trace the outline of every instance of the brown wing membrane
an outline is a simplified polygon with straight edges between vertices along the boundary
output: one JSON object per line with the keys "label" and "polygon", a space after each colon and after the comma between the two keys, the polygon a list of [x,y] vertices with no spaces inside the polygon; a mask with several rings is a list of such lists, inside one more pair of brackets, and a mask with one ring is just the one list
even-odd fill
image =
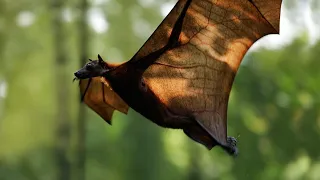
{"label": "brown wing membrane", "polygon": [[[279,24],[280,18],[281,0],[180,0],[150,38],[131,60],[132,62],[147,63],[151,61],[143,75],[148,86],[161,101],[173,112],[179,114],[187,114],[192,115],[201,127],[206,131],[220,144],[225,145],[227,137],[227,112],[228,100],[234,78],[244,55],[254,42],[266,35],[279,33]],[[188,132],[192,137],[192,132]]]}
{"label": "brown wing membrane", "polygon": [[128,106],[110,87],[107,81],[102,77],[93,77],[95,78],[87,79],[82,79],[79,83],[81,95],[83,98],[84,103],[86,104],[93,110],[98,114],[107,122],[111,125],[111,120],[114,110],[117,110],[123,113],[127,114],[128,110]]}

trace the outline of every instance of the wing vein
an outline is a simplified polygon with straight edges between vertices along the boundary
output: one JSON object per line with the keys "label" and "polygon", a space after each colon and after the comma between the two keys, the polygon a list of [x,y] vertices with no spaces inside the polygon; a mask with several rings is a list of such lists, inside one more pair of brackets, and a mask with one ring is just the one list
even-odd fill
{"label": "wing vein", "polygon": [[266,18],[259,9],[254,3],[252,0],[249,0],[250,4],[252,4],[256,10],[260,13],[264,20],[271,26],[274,31],[278,33],[278,31]]}
{"label": "wing vein", "polygon": [[83,102],[86,94],[88,90],[92,80],[92,78],[90,78],[88,82],[88,84],[84,92],[84,93],[81,97],[81,102]]}

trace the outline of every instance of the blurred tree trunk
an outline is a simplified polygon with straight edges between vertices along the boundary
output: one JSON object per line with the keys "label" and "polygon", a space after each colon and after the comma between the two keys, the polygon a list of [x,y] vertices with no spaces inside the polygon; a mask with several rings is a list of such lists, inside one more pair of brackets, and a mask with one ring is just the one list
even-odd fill
{"label": "blurred tree trunk", "polygon": [[[74,179],[79,180],[85,180],[86,149],[86,113],[84,104],[80,104],[79,107],[78,117],[77,128],[77,135],[76,150],[77,148],[76,157],[76,169],[77,169],[75,174],[76,178]],[[88,8],[88,4],[87,0],[80,0],[80,14],[78,27],[79,31],[79,44],[80,62],[80,66],[82,66],[86,63],[88,56],[88,31],[86,18]]]}
{"label": "blurred tree trunk", "polygon": [[[5,80],[6,62],[4,59],[4,55],[5,49],[6,39],[5,28],[3,28],[6,24],[6,4],[4,0],[0,0],[0,22],[4,22],[3,23],[2,29],[0,25],[0,58],[1,62],[0,71],[0,89],[2,85],[3,86],[4,86],[3,83],[5,83]],[[0,120],[3,118],[4,114],[3,107],[4,107],[3,103],[4,97],[1,96],[1,88],[0,90]]]}
{"label": "blurred tree trunk", "polygon": [[[5,32],[5,27],[4,29],[6,22],[6,1],[2,0],[0,0],[0,22],[3,22],[2,28],[0,25],[0,59],[3,59],[4,55],[5,45],[6,42],[5,37],[6,39]],[[5,69],[5,64],[6,66],[4,59],[2,62],[1,60],[1,64],[0,69],[2,73]]]}
{"label": "blurred tree trunk", "polygon": [[[6,45],[9,34],[11,28],[13,23],[10,22],[14,21],[14,19],[12,15],[7,12],[9,12],[7,9],[7,1],[5,0],[0,0],[0,64],[1,62],[0,69],[0,78],[2,76],[6,77],[5,76],[7,73],[7,60],[5,60],[5,55]],[[0,79],[0,83],[1,83],[1,79]]]}
{"label": "blurred tree trunk", "polygon": [[70,163],[67,156],[70,140],[70,126],[69,121],[70,117],[69,112],[69,101],[68,103],[69,95],[69,88],[71,80],[68,78],[67,71],[67,56],[66,49],[67,51],[66,41],[66,37],[64,29],[63,16],[63,7],[65,0],[52,0],[52,7],[53,13],[52,26],[54,43],[55,65],[56,92],[57,100],[57,108],[56,121],[57,125],[56,130],[56,144],[55,153],[57,164],[57,180],[70,180]]}

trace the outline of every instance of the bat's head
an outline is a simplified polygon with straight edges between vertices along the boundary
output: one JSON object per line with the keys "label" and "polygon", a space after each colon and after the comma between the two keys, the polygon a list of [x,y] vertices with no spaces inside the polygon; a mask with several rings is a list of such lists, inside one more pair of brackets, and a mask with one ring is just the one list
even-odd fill
{"label": "bat's head", "polygon": [[104,76],[109,70],[110,72],[111,67],[109,67],[107,63],[103,61],[99,54],[98,56],[98,60],[94,60],[88,59],[91,61],[86,64],[85,64],[83,68],[82,68],[76,72],[74,74],[76,78],[74,79],[84,79],[96,77],[100,76]]}

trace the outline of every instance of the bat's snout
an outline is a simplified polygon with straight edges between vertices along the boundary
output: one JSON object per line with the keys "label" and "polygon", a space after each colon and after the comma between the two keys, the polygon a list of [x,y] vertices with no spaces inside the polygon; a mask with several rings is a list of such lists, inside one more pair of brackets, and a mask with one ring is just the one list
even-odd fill
{"label": "bat's snout", "polygon": [[74,73],[74,76],[78,78],[80,78],[80,72],[78,71]]}
{"label": "bat's snout", "polygon": [[75,71],[74,76],[78,79],[83,79],[88,78],[88,73],[85,71],[80,70],[76,72]]}

